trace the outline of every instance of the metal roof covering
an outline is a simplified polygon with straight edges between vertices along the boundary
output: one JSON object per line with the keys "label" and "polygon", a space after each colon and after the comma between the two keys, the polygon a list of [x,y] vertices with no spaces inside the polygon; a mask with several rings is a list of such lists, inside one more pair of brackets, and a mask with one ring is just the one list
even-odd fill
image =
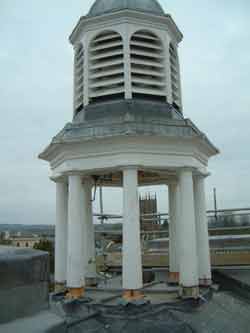
{"label": "metal roof covering", "polygon": [[122,10],[126,9],[139,11],[144,12],[148,12],[152,14],[157,15],[164,16],[165,14],[161,6],[157,0],[96,0],[92,6],[88,14],[89,17],[99,16],[108,13]]}

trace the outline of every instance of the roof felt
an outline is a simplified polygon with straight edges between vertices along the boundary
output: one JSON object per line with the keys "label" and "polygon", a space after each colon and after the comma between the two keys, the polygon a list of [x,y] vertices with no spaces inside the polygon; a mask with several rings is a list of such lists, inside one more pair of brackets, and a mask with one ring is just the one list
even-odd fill
{"label": "roof felt", "polygon": [[[191,332],[204,333],[219,333],[223,332],[232,333],[238,332],[243,333],[249,333],[249,325],[250,321],[249,316],[250,306],[249,302],[238,298],[227,292],[218,292],[213,295],[212,300],[208,297],[198,304],[190,301],[171,304],[156,305],[146,304],[138,306],[131,304],[124,306],[113,306],[101,304],[88,304],[74,303],[74,312],[69,304],[64,307],[68,329],[68,333],[93,332],[104,332],[115,333],[119,332],[134,333],[146,332],[149,333],[187,333]],[[78,307],[81,311],[76,311]]]}

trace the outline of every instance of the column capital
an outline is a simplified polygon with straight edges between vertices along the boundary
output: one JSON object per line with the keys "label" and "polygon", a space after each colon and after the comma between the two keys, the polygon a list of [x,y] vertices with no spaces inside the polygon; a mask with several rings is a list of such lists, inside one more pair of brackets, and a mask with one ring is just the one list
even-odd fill
{"label": "column capital", "polygon": [[72,171],[67,171],[63,174],[62,178],[63,177],[66,179],[68,179],[69,176],[77,176],[81,178],[82,182],[91,181],[94,183],[94,181],[91,175],[85,173],[80,170],[70,170]]}
{"label": "column capital", "polygon": [[210,176],[212,174],[209,172],[197,172],[193,174],[194,178],[200,179],[204,179]]}
{"label": "column capital", "polygon": [[82,172],[79,170],[69,170],[71,171],[67,171],[63,174],[66,176],[82,176]]}
{"label": "column capital", "polygon": [[68,177],[65,175],[62,175],[58,176],[52,176],[51,175],[50,180],[56,183],[68,183]]}
{"label": "column capital", "polygon": [[121,167],[122,171],[127,170],[137,170],[138,171],[139,170],[139,166],[135,165],[128,165],[130,166],[125,166]]}
{"label": "column capital", "polygon": [[191,172],[193,175],[196,171],[197,173],[197,169],[193,167],[185,166],[178,168],[177,171],[177,176],[179,176],[184,172]]}

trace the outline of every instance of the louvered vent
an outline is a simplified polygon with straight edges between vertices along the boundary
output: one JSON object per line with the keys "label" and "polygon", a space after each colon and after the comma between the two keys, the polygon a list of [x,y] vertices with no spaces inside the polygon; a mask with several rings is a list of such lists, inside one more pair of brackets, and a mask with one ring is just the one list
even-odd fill
{"label": "louvered vent", "polygon": [[83,98],[84,98],[83,94],[84,74],[84,50],[82,45],[78,45],[76,48],[75,52],[75,56],[74,65],[75,66],[74,71],[74,102],[75,114],[83,108]]}
{"label": "louvered vent", "polygon": [[89,103],[94,102],[103,101],[110,98],[110,96],[120,98],[124,98],[124,63],[123,46],[122,37],[118,33],[111,31],[106,31],[96,37],[90,44],[89,63]]}
{"label": "louvered vent", "polygon": [[131,68],[132,90],[133,97],[138,97],[160,99],[166,100],[166,78],[164,60],[164,49],[161,40],[153,33],[146,31],[139,31],[132,36],[130,44],[131,60]]}
{"label": "louvered vent", "polygon": [[177,107],[181,107],[180,93],[179,74],[179,68],[177,51],[175,47],[171,44],[170,45],[169,51],[170,53],[170,57],[171,75],[172,93],[173,105],[174,103]]}

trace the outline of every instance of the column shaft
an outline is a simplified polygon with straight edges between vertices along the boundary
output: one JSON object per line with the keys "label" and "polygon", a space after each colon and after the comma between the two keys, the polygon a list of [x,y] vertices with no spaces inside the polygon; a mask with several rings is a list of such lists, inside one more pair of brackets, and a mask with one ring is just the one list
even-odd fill
{"label": "column shaft", "polygon": [[92,182],[91,178],[86,178],[83,182],[83,186],[85,194],[84,213],[85,235],[85,248],[86,254],[85,273],[86,271],[85,277],[87,280],[86,282],[88,285],[95,284],[96,276],[96,258],[95,237],[95,233],[93,220],[92,203]]}
{"label": "column shaft", "polygon": [[168,194],[169,192],[169,273],[170,271],[168,282],[173,283],[177,283],[179,280],[179,263],[178,248],[179,244],[178,239],[178,235],[177,230],[179,222],[179,190],[177,184],[170,184],[168,188],[169,189]]}
{"label": "column shaft", "polygon": [[[84,235],[83,212],[83,203],[85,202],[85,198],[80,175],[69,175],[69,193],[68,216],[68,254],[67,277],[67,286],[72,290],[76,291],[76,297],[80,296],[83,292],[83,287],[85,286],[85,282],[84,275],[85,277],[84,256]],[[75,296],[75,292],[73,296]]]}
{"label": "column shaft", "polygon": [[124,215],[123,224],[123,290],[137,290],[143,288],[142,271],[141,246],[140,239],[140,223],[139,210],[138,185],[138,173],[136,168],[130,167],[132,168],[126,168],[123,172],[123,182],[124,200],[123,217]]}
{"label": "column shaft", "polygon": [[180,173],[180,184],[181,198],[180,203],[181,207],[180,212],[180,226],[181,230],[180,235],[180,277],[181,295],[184,297],[198,297],[198,283],[199,285],[198,276],[197,254],[196,237],[195,218],[194,207],[193,180],[192,171],[187,169],[183,169]]}
{"label": "column shaft", "polygon": [[66,183],[60,182],[56,182],[56,217],[55,240],[55,279],[56,291],[58,287],[60,289],[66,284],[67,274],[67,232],[68,210],[68,187]]}
{"label": "column shaft", "polygon": [[194,179],[194,189],[195,209],[196,225],[197,237],[198,259],[198,265],[199,281],[200,285],[206,286],[211,285],[211,270],[210,255],[209,244],[208,227],[206,213],[206,209],[205,186],[205,180],[203,176],[195,176]]}

